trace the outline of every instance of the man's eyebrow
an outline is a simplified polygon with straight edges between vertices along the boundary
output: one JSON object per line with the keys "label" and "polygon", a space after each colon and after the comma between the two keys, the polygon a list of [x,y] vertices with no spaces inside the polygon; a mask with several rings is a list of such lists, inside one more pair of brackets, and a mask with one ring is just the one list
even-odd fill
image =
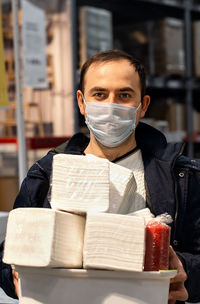
{"label": "man's eyebrow", "polygon": [[90,89],[89,92],[89,93],[98,92],[106,91],[106,89],[101,87],[94,87]]}
{"label": "man's eyebrow", "polygon": [[128,92],[126,91],[136,93],[135,90],[130,87],[125,87],[118,90],[121,92]]}
{"label": "man's eyebrow", "polygon": [[[103,92],[107,91],[107,89],[102,87],[94,87],[90,89],[89,92],[90,93],[97,92],[101,92],[105,91]],[[121,88],[116,91],[124,92],[128,92],[126,91],[136,93],[135,90],[130,87],[123,87],[125,88]]]}

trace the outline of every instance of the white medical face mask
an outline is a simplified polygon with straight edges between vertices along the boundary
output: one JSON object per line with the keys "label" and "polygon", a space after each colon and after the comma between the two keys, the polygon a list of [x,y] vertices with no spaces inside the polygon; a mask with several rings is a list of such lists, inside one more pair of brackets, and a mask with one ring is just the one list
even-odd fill
{"label": "white medical face mask", "polygon": [[97,140],[102,144],[107,147],[117,147],[127,139],[135,129],[136,125],[136,119],[137,111],[141,105],[141,104],[137,107],[132,107],[113,103],[95,102],[85,102],[84,96],[83,99],[86,106],[85,113],[86,111],[86,123],[89,129]]}

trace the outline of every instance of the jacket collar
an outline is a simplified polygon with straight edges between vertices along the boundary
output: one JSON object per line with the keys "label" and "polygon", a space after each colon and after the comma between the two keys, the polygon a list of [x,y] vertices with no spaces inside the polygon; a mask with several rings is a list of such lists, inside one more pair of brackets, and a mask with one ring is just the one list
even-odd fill
{"label": "jacket collar", "polygon": [[176,159],[179,154],[181,154],[184,146],[184,143],[167,143],[166,137],[165,137],[163,133],[147,124],[140,122],[137,127],[135,135],[137,144],[141,149],[143,153],[144,152],[156,158],[164,161],[171,162],[175,159]]}
{"label": "jacket collar", "polygon": [[68,142],[65,149],[64,153],[69,154],[73,153],[74,154],[83,154],[84,150],[85,150],[89,143],[89,137],[82,133],[76,133],[78,134],[73,135],[69,141]]}

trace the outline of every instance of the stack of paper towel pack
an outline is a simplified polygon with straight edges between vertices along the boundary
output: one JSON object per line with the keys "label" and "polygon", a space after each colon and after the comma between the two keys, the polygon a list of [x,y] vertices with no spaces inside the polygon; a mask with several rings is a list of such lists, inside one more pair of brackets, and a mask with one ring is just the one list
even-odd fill
{"label": "stack of paper towel pack", "polygon": [[82,268],[82,253],[84,234],[85,219],[80,216],[44,208],[19,208],[10,212],[8,222],[5,242],[4,257],[4,263],[26,266],[45,267],[57,267]]}
{"label": "stack of paper towel pack", "polygon": [[53,162],[51,196],[50,202],[52,209],[38,208],[21,208],[11,211],[9,216],[6,237],[4,255],[4,263],[27,266],[43,267],[86,268],[117,269],[133,271],[143,271],[145,235],[145,225],[143,216],[136,216],[117,214],[122,213],[131,202],[131,195],[136,189],[136,183],[132,171],[112,163],[107,160],[89,155],[85,156],[59,154],[54,156]]}

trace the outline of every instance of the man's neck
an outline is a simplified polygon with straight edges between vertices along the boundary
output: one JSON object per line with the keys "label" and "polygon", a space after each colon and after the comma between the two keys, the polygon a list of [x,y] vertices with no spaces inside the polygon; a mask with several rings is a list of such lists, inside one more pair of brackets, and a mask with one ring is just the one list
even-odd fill
{"label": "man's neck", "polygon": [[112,148],[106,147],[96,141],[95,137],[91,134],[90,135],[90,141],[87,147],[84,152],[86,153],[84,154],[92,154],[98,157],[105,158],[109,160],[109,161],[113,161],[113,160],[122,156],[130,151],[136,147],[136,145],[135,136],[133,132],[130,137],[124,142],[119,146],[117,147]]}

